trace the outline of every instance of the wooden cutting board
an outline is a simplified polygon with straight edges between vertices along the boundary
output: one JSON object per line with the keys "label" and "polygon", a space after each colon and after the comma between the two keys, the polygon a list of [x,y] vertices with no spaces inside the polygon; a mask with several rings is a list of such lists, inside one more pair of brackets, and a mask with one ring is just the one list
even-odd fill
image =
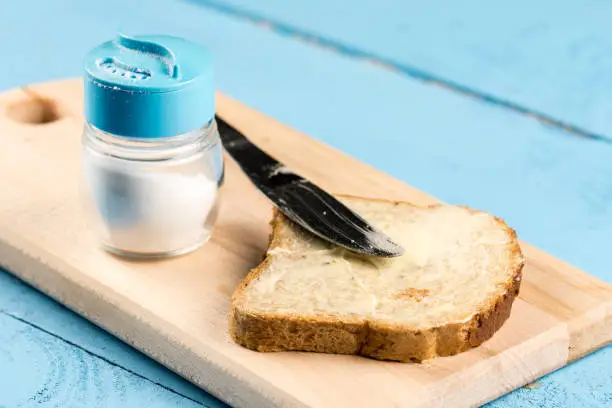
{"label": "wooden cutting board", "polygon": [[[0,265],[64,304],[235,407],[467,407],[482,404],[554,370],[612,341],[612,287],[522,242],[522,247],[528,259],[520,294],[513,307],[511,318],[491,340],[469,352],[420,364],[381,362],[358,357],[300,353],[260,354],[233,344],[227,333],[227,317],[231,293],[250,268],[258,264],[267,246],[271,208],[266,199],[254,189],[232,161],[227,159],[227,180],[220,218],[211,241],[197,252],[175,259],[151,262],[128,262],[102,252],[87,227],[79,196],[82,91],[80,80],[66,80],[13,91],[0,95]],[[430,204],[437,200],[220,94],[217,107],[220,115],[250,136],[261,147],[332,192],[412,201],[417,204]],[[327,172],[329,162],[345,171]]]}

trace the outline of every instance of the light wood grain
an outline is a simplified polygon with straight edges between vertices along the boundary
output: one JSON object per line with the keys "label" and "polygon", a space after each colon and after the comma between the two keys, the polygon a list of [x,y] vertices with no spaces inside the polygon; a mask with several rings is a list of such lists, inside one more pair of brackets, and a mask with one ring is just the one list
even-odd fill
{"label": "light wood grain", "polygon": [[[132,263],[112,257],[99,250],[81,209],[78,184],[81,126],[81,88],[78,79],[31,86],[32,91],[56,102],[62,115],[57,121],[40,125],[20,123],[5,116],[15,103],[32,102],[32,96],[18,90],[1,96],[0,136],[4,148],[0,151],[2,199],[0,203],[0,263],[17,275],[215,395],[236,406],[367,406],[473,406],[493,399],[609,342],[612,336],[612,289],[606,284],[524,243],[523,248],[528,258],[522,292],[507,323],[488,343],[467,353],[418,365],[383,363],[356,357],[295,353],[261,354],[242,349],[229,339],[226,328],[230,294],[249,269],[259,263],[267,242],[270,205],[249,183],[230,159],[227,163],[227,181],[221,215],[212,240],[202,249],[185,257],[150,263]],[[265,149],[331,191],[411,201],[420,204],[434,203],[435,199],[261,115],[224,96],[218,94],[218,110],[223,117],[244,131]],[[329,173],[326,164],[332,162],[346,171]]]}

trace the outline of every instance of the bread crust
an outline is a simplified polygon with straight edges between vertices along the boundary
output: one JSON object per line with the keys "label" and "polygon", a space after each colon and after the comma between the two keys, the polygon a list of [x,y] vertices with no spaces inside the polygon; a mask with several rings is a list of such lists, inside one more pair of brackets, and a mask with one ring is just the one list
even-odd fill
{"label": "bread crust", "polygon": [[[358,355],[375,359],[405,362],[420,362],[440,356],[450,356],[478,346],[493,336],[502,326],[510,315],[514,300],[519,294],[523,267],[525,262],[515,231],[506,225],[505,221],[494,217],[511,239],[511,255],[512,273],[505,285],[506,290],[501,294],[484,302],[482,308],[465,321],[451,323],[422,330],[399,324],[390,324],[359,318],[314,317],[288,314],[272,314],[249,311],[244,304],[244,292],[246,287],[267,269],[272,260],[271,255],[266,255],[262,263],[249,272],[233,294],[229,323],[229,333],[235,342],[249,349],[264,352],[297,351]],[[279,231],[287,220],[276,208],[271,222],[272,230],[269,241],[269,249],[281,245]],[[389,201],[350,197],[372,201]],[[433,208],[444,204],[435,204],[428,207]],[[403,202],[394,202],[394,204],[412,204]],[[464,207],[473,213],[477,211]]]}

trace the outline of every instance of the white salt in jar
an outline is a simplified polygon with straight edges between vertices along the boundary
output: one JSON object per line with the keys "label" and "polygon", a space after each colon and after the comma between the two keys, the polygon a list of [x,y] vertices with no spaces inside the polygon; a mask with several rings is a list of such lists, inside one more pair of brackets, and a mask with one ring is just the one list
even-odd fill
{"label": "white salt in jar", "polygon": [[86,60],[85,99],[86,122],[83,135],[83,175],[85,199],[91,212],[102,247],[115,254],[134,257],[161,257],[182,254],[197,248],[209,239],[216,219],[219,205],[219,193],[223,178],[222,148],[214,119],[214,95],[210,57],[201,47],[177,38],[160,36],[131,38],[120,36],[118,40],[105,43],[91,51]]}

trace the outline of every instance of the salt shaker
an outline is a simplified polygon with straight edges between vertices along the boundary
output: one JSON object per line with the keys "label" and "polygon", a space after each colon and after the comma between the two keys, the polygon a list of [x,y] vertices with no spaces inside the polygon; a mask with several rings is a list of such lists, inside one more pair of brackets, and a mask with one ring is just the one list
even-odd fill
{"label": "salt shaker", "polygon": [[212,61],[207,51],[200,46],[180,38],[167,36],[145,36],[131,37],[120,35],[117,39],[103,43],[91,50],[85,58],[84,93],[86,121],[83,134],[83,192],[102,246],[109,251],[118,255],[134,257],[163,257],[182,254],[197,248],[209,239],[217,216],[224,167],[221,146],[214,116],[215,108]]}

